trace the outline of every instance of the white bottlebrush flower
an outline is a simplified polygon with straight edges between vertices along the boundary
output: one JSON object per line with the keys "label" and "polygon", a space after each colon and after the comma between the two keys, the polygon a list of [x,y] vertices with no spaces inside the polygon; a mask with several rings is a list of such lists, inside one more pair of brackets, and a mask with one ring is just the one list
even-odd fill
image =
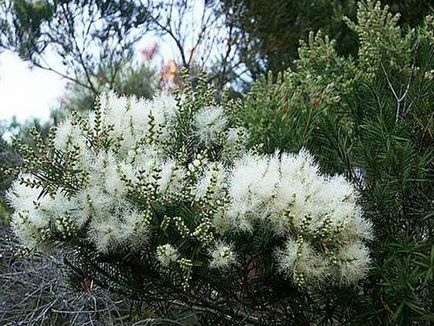
{"label": "white bottlebrush flower", "polygon": [[359,195],[352,184],[348,182],[344,176],[337,175],[327,180],[329,181],[324,185],[325,190],[329,195],[329,201],[336,201],[348,203],[355,203]]}
{"label": "white bottlebrush flower", "polygon": [[139,152],[134,155],[134,161],[133,166],[136,171],[142,171],[148,175],[152,172],[155,167],[159,167],[162,163],[161,157],[156,149],[147,145],[146,147],[142,148]]}
{"label": "white bottlebrush flower", "polygon": [[279,249],[275,252],[275,259],[277,263],[277,267],[279,271],[283,274],[292,276],[297,258],[297,256],[299,249],[299,245],[294,239],[289,239],[285,242],[285,246],[283,248]]}
{"label": "white bottlebrush flower", "polygon": [[50,219],[48,215],[43,213],[43,212],[37,210],[33,210],[28,212],[26,211],[17,214],[21,216],[14,215],[17,219],[18,220],[14,221],[16,225],[23,225],[23,227],[35,230],[38,230],[46,228],[49,226]]}
{"label": "white bottlebrush flower", "polygon": [[32,211],[31,213],[23,212],[14,212],[11,217],[11,226],[14,233],[22,245],[30,249],[36,249],[40,246],[41,238],[41,228],[47,228],[49,221],[45,218],[36,212]]}
{"label": "white bottlebrush flower", "polygon": [[60,217],[64,216],[68,216],[70,218],[70,222],[72,222],[72,227],[77,230],[82,228],[86,220],[81,213],[81,207],[79,202],[76,197],[70,197],[66,196],[64,192],[59,189],[53,196],[44,196],[44,200],[39,203],[36,212],[45,217],[48,221],[54,222]]}
{"label": "white bottlebrush flower", "polygon": [[176,193],[180,191],[185,187],[185,168],[180,165],[173,159],[165,160],[160,166],[161,171],[159,175],[158,185],[159,185],[158,191],[163,194],[166,193]]}
{"label": "white bottlebrush flower", "polygon": [[356,282],[363,278],[369,270],[370,262],[369,251],[367,247],[360,242],[355,242],[344,247],[340,250],[337,256],[340,275],[340,282],[344,284],[351,284]]}
{"label": "white bottlebrush flower", "polygon": [[120,174],[121,175],[125,176],[127,180],[135,184],[138,182],[137,171],[137,169],[133,164],[125,162],[121,162],[119,163],[118,164],[118,170]]}
{"label": "white bottlebrush flower", "polygon": [[303,184],[296,179],[289,183],[287,179],[283,178],[276,188],[275,196],[270,204],[269,210],[273,213],[270,217],[270,221],[277,233],[280,234],[286,233],[292,225],[299,227],[303,221],[304,216],[309,213],[308,203],[306,199],[308,198],[309,194]]}
{"label": "white bottlebrush flower", "polygon": [[234,231],[249,232],[253,232],[253,221],[257,218],[255,210],[252,211],[252,207],[256,206],[251,204],[251,201],[244,200],[234,201],[228,205],[225,211],[225,218],[223,218],[224,221],[228,221],[230,226],[229,228]]}
{"label": "white bottlebrush flower", "polygon": [[124,244],[129,234],[128,234],[123,226],[123,223],[119,220],[118,216],[99,216],[93,219],[89,226],[88,236],[90,240],[95,246],[97,251],[106,254],[117,250]]}
{"label": "white bottlebrush flower", "polygon": [[331,263],[324,254],[318,252],[314,250],[311,244],[304,242],[300,247],[297,256],[296,264],[295,269],[297,273],[301,273],[305,279],[307,281],[312,284],[323,282],[329,278],[331,274]]}
{"label": "white bottlebrush flower", "polygon": [[226,138],[228,143],[233,145],[238,143],[239,144],[241,145],[245,143],[247,135],[247,130],[243,127],[238,127],[234,128],[229,128],[227,134],[227,138]]}
{"label": "white bottlebrush flower", "polygon": [[293,278],[295,282],[300,283],[300,279],[296,278],[302,276],[302,282],[307,281],[311,283],[320,282],[330,276],[330,264],[326,259],[326,258],[315,252],[311,246],[307,242],[299,243],[290,238],[285,244],[285,247],[276,251],[275,256],[277,264],[278,270],[289,278]]}
{"label": "white bottlebrush flower", "polygon": [[214,143],[218,140],[218,136],[223,132],[226,127],[228,122],[222,107],[216,106],[211,106],[203,109],[196,113],[195,118],[195,132],[199,140],[206,145],[210,145]]}
{"label": "white bottlebrush flower", "polygon": [[251,225],[254,219],[263,216],[261,205],[263,205],[263,200],[252,188],[258,189],[263,176],[266,172],[268,167],[267,160],[262,158],[257,155],[247,154],[236,162],[230,172],[230,176],[228,182],[228,189],[229,195],[232,200],[227,210],[228,217],[235,228],[244,230],[251,229]]}
{"label": "white bottlebrush flower", "polygon": [[146,134],[149,129],[149,123],[151,112],[151,104],[149,100],[135,100],[130,102],[130,108],[126,115],[129,121],[129,125],[127,130],[132,134],[134,134],[136,139]]}
{"label": "white bottlebrush flower", "polygon": [[172,262],[174,262],[178,259],[179,255],[178,251],[170,244],[164,244],[166,245],[161,245],[157,247],[156,254],[157,258],[161,265],[165,267],[169,266]]}
{"label": "white bottlebrush flower", "polygon": [[149,225],[149,221],[146,213],[141,212],[134,208],[134,206],[130,204],[126,204],[125,206],[121,208],[115,213],[119,218],[121,225],[126,244],[133,249],[137,249],[142,245],[148,240]]}
{"label": "white bottlebrush flower", "polygon": [[99,101],[103,115],[102,119],[106,125],[111,126],[111,131],[109,136],[114,139],[119,139],[120,151],[125,152],[129,150],[135,143],[137,139],[134,127],[134,121],[135,121],[131,115],[131,108],[137,100],[134,96],[128,98],[124,96],[118,96],[113,92],[110,92],[103,94],[99,97]]}
{"label": "white bottlebrush flower", "polygon": [[280,169],[280,163],[277,155],[272,155],[274,156],[265,157],[261,159],[257,160],[257,165],[262,166],[259,172],[260,178],[260,182],[254,183],[250,187],[250,191],[260,197],[263,202],[266,203],[271,202],[272,198],[276,193],[276,189],[279,184],[281,180]]}
{"label": "white bottlebrush flower", "polygon": [[230,193],[231,197],[239,199],[246,199],[250,196],[251,192],[251,187],[259,184],[263,176],[267,170],[267,160],[262,158],[258,155],[251,154],[247,154],[240,159],[235,162],[234,166],[231,171],[230,184]]}
{"label": "white bottlebrush flower", "polygon": [[107,168],[105,178],[105,188],[108,193],[113,196],[123,196],[126,194],[127,190],[126,186],[119,173],[118,168],[116,165],[114,165]]}
{"label": "white bottlebrush flower", "polygon": [[[233,201],[228,210],[229,217],[234,221],[234,227],[241,225],[247,225],[253,221],[247,222],[246,219],[263,219],[268,218],[276,228],[277,232],[282,234],[286,229],[287,219],[281,221],[282,211],[290,208],[295,224],[301,223],[303,217],[308,214],[306,198],[311,196],[309,185],[301,169],[310,164],[306,157],[302,159],[287,156],[281,159],[277,154],[270,156],[262,156],[247,154],[234,164],[229,182],[229,193]],[[308,176],[311,179],[312,169],[305,168],[309,171]],[[289,178],[283,171],[293,177]],[[244,222],[239,220],[244,218]],[[292,162],[287,159],[291,158]]]}
{"label": "white bottlebrush flower", "polygon": [[79,228],[90,219],[102,217],[103,218],[112,215],[112,211],[125,205],[125,198],[111,195],[104,190],[103,184],[94,184],[77,192],[75,198],[78,200],[77,209],[70,214],[74,217],[74,222]]}
{"label": "white bottlebrush flower", "polygon": [[78,146],[83,149],[86,147],[86,141],[82,131],[77,124],[73,124],[71,120],[67,119],[58,126],[57,125],[57,129],[54,140],[54,144],[55,148],[62,151],[66,150],[68,146]]}
{"label": "white bottlebrush flower", "polygon": [[231,230],[231,223],[226,213],[224,208],[222,208],[215,212],[212,219],[212,224],[215,229],[215,232],[220,235],[223,235],[227,233]]}
{"label": "white bottlebrush flower", "polygon": [[373,240],[374,237],[373,232],[373,227],[372,222],[368,220],[363,218],[363,214],[360,207],[357,206],[355,210],[354,217],[348,221],[346,227],[343,231],[343,236],[347,239]]}
{"label": "white bottlebrush flower", "polygon": [[[157,132],[156,137],[159,139],[165,139],[170,136],[176,116],[177,110],[176,102],[172,96],[163,93],[153,99],[153,100],[130,98],[128,104],[128,111],[124,108],[122,112],[123,116],[117,124],[119,130],[115,130],[117,135],[118,134],[122,135],[122,148],[126,150],[145,137],[148,132],[153,128],[153,132]],[[116,115],[117,110],[109,111],[109,116],[111,117]]]}
{"label": "white bottlebrush flower", "polygon": [[64,192],[59,189],[53,196],[54,197],[48,196],[44,196],[45,201],[41,201],[38,207],[38,210],[53,215],[53,217],[68,214],[73,210],[77,209],[77,201],[75,197],[71,197],[66,196]]}
{"label": "white bottlebrush flower", "polygon": [[225,186],[226,178],[226,172],[223,164],[219,163],[210,163],[205,167],[205,171],[198,181],[194,190],[195,196],[198,199],[203,198],[207,193],[212,194],[212,198],[219,198],[222,190]]}
{"label": "white bottlebrush flower", "polygon": [[19,211],[25,211],[31,210],[35,208],[35,204],[38,200],[42,191],[41,187],[31,187],[24,184],[19,180],[22,178],[33,180],[35,179],[30,175],[25,174],[21,174],[12,184],[10,189],[6,192],[6,199],[9,204],[14,210]]}
{"label": "white bottlebrush flower", "polygon": [[177,103],[174,97],[169,94],[165,93],[161,93],[150,102],[150,110],[154,113],[155,117],[157,123],[165,127],[170,130],[173,123],[175,122],[177,113],[178,113],[178,108]]}
{"label": "white bottlebrush flower", "polygon": [[224,243],[220,241],[216,243],[214,248],[210,250],[210,254],[211,258],[210,265],[211,268],[224,269],[228,267],[236,262],[236,257],[233,249],[233,245]]}
{"label": "white bottlebrush flower", "polygon": [[[50,223],[54,222],[60,216],[69,215],[77,210],[77,200],[66,197],[59,189],[55,194],[40,196],[43,189],[36,187],[32,188],[15,181],[14,185],[8,193],[7,198],[11,205],[16,210],[12,217],[11,222],[12,228],[15,234],[26,247],[37,249],[37,245],[50,237]],[[25,179],[31,180],[33,179],[23,175]],[[83,224],[74,226],[76,227],[80,226]]]}
{"label": "white bottlebrush flower", "polygon": [[[105,177],[104,181],[105,189],[110,195],[122,197],[127,193],[127,189],[125,183],[121,178],[119,166],[115,160],[111,161],[108,161],[106,166],[104,170],[104,177]],[[100,172],[103,173],[103,171]]]}
{"label": "white bottlebrush flower", "polygon": [[[129,101],[127,97],[123,96],[119,96],[113,92],[108,92],[100,95],[99,100],[99,104],[104,115],[104,122],[108,124],[113,126],[115,131],[121,131],[120,128],[124,126],[125,120],[127,110],[129,106]],[[133,96],[130,100],[134,101]]]}

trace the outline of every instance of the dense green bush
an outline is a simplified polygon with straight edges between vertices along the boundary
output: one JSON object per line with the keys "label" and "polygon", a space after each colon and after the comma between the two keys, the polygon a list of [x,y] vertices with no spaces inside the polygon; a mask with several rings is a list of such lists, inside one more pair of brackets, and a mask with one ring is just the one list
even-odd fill
{"label": "dense green bush", "polygon": [[[397,23],[398,18],[374,2],[360,2],[356,23],[347,20],[348,26],[357,34],[359,45],[357,58],[346,58],[337,54],[334,42],[319,34],[311,35],[308,43],[302,43],[294,69],[281,74],[277,83],[272,83],[267,78],[257,81],[241,106],[242,118],[251,132],[253,142],[262,142],[265,153],[280,148],[294,150],[304,146],[313,152],[330,173],[344,173],[359,186],[366,215],[374,223],[375,239],[372,244],[375,262],[368,280],[354,294],[335,292],[333,301],[346,298],[344,309],[349,315],[348,321],[357,324],[429,324],[434,321],[433,306],[434,290],[433,283],[434,261],[433,231],[434,209],[434,80],[434,19],[428,16],[422,26],[411,30],[402,30]],[[346,314],[336,309],[337,316]]]}

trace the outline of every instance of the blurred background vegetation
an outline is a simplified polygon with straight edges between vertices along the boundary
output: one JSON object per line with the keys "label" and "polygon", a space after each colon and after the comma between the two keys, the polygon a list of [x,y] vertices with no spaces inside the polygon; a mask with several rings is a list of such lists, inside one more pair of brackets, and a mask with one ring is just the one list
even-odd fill
{"label": "blurred background vegetation", "polygon": [[[96,95],[103,90],[112,89],[118,92],[148,98],[162,89],[168,91],[181,87],[179,68],[188,68],[193,75],[204,70],[216,88],[227,89],[237,99],[238,117],[251,132],[251,143],[262,143],[264,152],[283,150],[296,151],[304,147],[314,153],[326,173],[343,173],[358,186],[366,216],[374,223],[375,238],[371,245],[373,263],[369,277],[356,288],[347,289],[325,288],[306,295],[313,308],[306,312],[307,324],[396,325],[432,325],[434,321],[434,108],[434,23],[431,0],[389,0],[377,5],[373,2],[321,0],[304,1],[280,0],[207,0],[197,13],[189,1],[103,1],[99,0],[41,1],[13,0],[0,3],[0,48],[14,52],[32,65],[58,74],[69,81],[63,97],[47,122],[10,123],[3,126],[0,131],[26,140],[28,129],[33,125],[45,133],[65,115],[75,110],[85,112],[91,108]],[[150,33],[171,42],[176,51],[172,61],[157,65],[151,63],[159,50],[155,44],[140,53],[146,59],[138,62],[134,55],[142,37]],[[9,295],[0,311],[10,309],[30,289],[20,286],[11,295],[12,281],[9,276],[0,292]],[[0,166],[6,168],[19,163],[20,159],[8,143],[0,137]],[[182,21],[192,12],[202,19],[195,30]],[[45,60],[48,50],[63,62],[60,67]],[[0,269],[5,274],[20,273],[15,263]],[[0,191],[4,192],[11,181],[0,173]],[[40,277],[29,272],[31,263],[24,265],[28,279]],[[38,300],[25,300],[29,314]],[[8,311],[8,321],[24,319],[24,314],[15,316]],[[70,309],[83,309],[85,302],[78,300]],[[0,215],[7,215],[7,206],[0,200]],[[159,316],[153,321],[157,322],[173,316]],[[50,295],[47,305],[57,299]],[[126,320],[116,317],[119,325]]]}
{"label": "blurred background vegetation", "polygon": [[[345,23],[343,18],[348,17],[353,20],[356,16],[357,1],[349,0],[313,0],[309,1],[277,0],[270,1],[264,0],[221,0],[224,12],[237,29],[240,41],[236,43],[242,59],[252,74],[256,78],[269,71],[276,73],[293,66],[293,60],[298,57],[299,40],[306,40],[310,31],[322,31],[323,35],[328,35],[337,41],[336,50],[343,55],[357,55],[358,44],[356,36]],[[404,28],[418,26],[429,12],[433,3],[428,0],[386,0],[381,3],[389,6],[390,12],[402,14],[398,24]]]}

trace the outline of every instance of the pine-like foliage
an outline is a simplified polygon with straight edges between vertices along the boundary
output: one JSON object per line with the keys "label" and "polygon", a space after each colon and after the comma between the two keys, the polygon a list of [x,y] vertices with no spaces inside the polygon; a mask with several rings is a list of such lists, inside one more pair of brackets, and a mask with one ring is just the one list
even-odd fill
{"label": "pine-like foliage", "polygon": [[0,202],[0,229],[6,221],[7,212],[5,204],[3,198],[6,191],[11,185],[12,178],[4,173],[4,168],[10,168],[20,163],[20,159],[16,152],[11,147],[2,137],[3,136],[0,132],[0,197],[1,195]]}
{"label": "pine-like foliage", "polygon": [[327,304],[335,305],[334,311],[324,312],[326,320],[344,319],[354,324],[429,324],[434,320],[432,299],[434,295],[433,281],[434,259],[433,233],[434,201],[434,80],[434,19],[428,15],[422,26],[411,30],[403,30],[398,27],[399,16],[390,15],[388,8],[372,1],[359,3],[356,23],[347,20],[348,26],[358,35],[359,49],[357,58],[338,56],[334,42],[319,34],[312,34],[307,44],[302,43],[294,69],[282,74],[276,84],[265,79],[256,82],[240,109],[254,143],[263,143],[264,152],[272,152],[277,148],[293,150],[305,147],[314,153],[329,173],[343,173],[357,184],[361,193],[362,205],[370,220],[374,221],[375,241],[371,243],[375,262],[367,282],[355,293],[337,291]]}
{"label": "pine-like foliage", "polygon": [[184,305],[204,313],[204,322],[209,324],[211,318],[227,323],[248,322],[258,325],[271,317],[276,323],[304,321],[309,313],[302,309],[306,293],[326,283],[344,287],[356,283],[366,275],[371,260],[364,240],[371,239],[371,225],[363,216],[354,187],[343,176],[321,174],[318,165],[307,151],[301,149],[298,154],[281,153],[259,154],[256,148],[246,148],[247,131],[236,123],[231,102],[216,103],[214,94],[201,80],[194,90],[188,86],[177,98],[162,94],[150,100],[119,96],[113,93],[102,94],[96,104],[96,110],[87,117],[74,115],[52,130],[46,144],[37,131],[32,131],[34,146],[15,144],[23,157],[23,165],[16,170],[17,178],[6,196],[14,211],[11,220],[12,229],[27,251],[46,251],[62,249],[68,265],[79,274],[117,292],[156,306]]}

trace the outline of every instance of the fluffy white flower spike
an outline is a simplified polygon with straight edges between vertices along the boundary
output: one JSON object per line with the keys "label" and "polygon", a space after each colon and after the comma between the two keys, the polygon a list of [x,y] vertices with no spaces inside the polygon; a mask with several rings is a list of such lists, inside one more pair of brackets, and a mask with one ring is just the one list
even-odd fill
{"label": "fluffy white flower spike", "polygon": [[225,129],[227,125],[227,119],[222,107],[216,106],[212,106],[204,108],[197,113],[195,117],[196,131],[199,140],[206,145],[210,145],[216,142]]}
{"label": "fluffy white flower spike", "polygon": [[157,258],[162,266],[167,267],[172,263],[176,261],[179,255],[177,250],[171,245],[170,244],[166,244],[157,247]]}
{"label": "fluffy white flower spike", "polygon": [[223,242],[218,242],[215,246],[210,252],[211,258],[210,267],[213,268],[224,269],[228,267],[236,262],[236,258],[233,250],[233,246],[227,244]]}

